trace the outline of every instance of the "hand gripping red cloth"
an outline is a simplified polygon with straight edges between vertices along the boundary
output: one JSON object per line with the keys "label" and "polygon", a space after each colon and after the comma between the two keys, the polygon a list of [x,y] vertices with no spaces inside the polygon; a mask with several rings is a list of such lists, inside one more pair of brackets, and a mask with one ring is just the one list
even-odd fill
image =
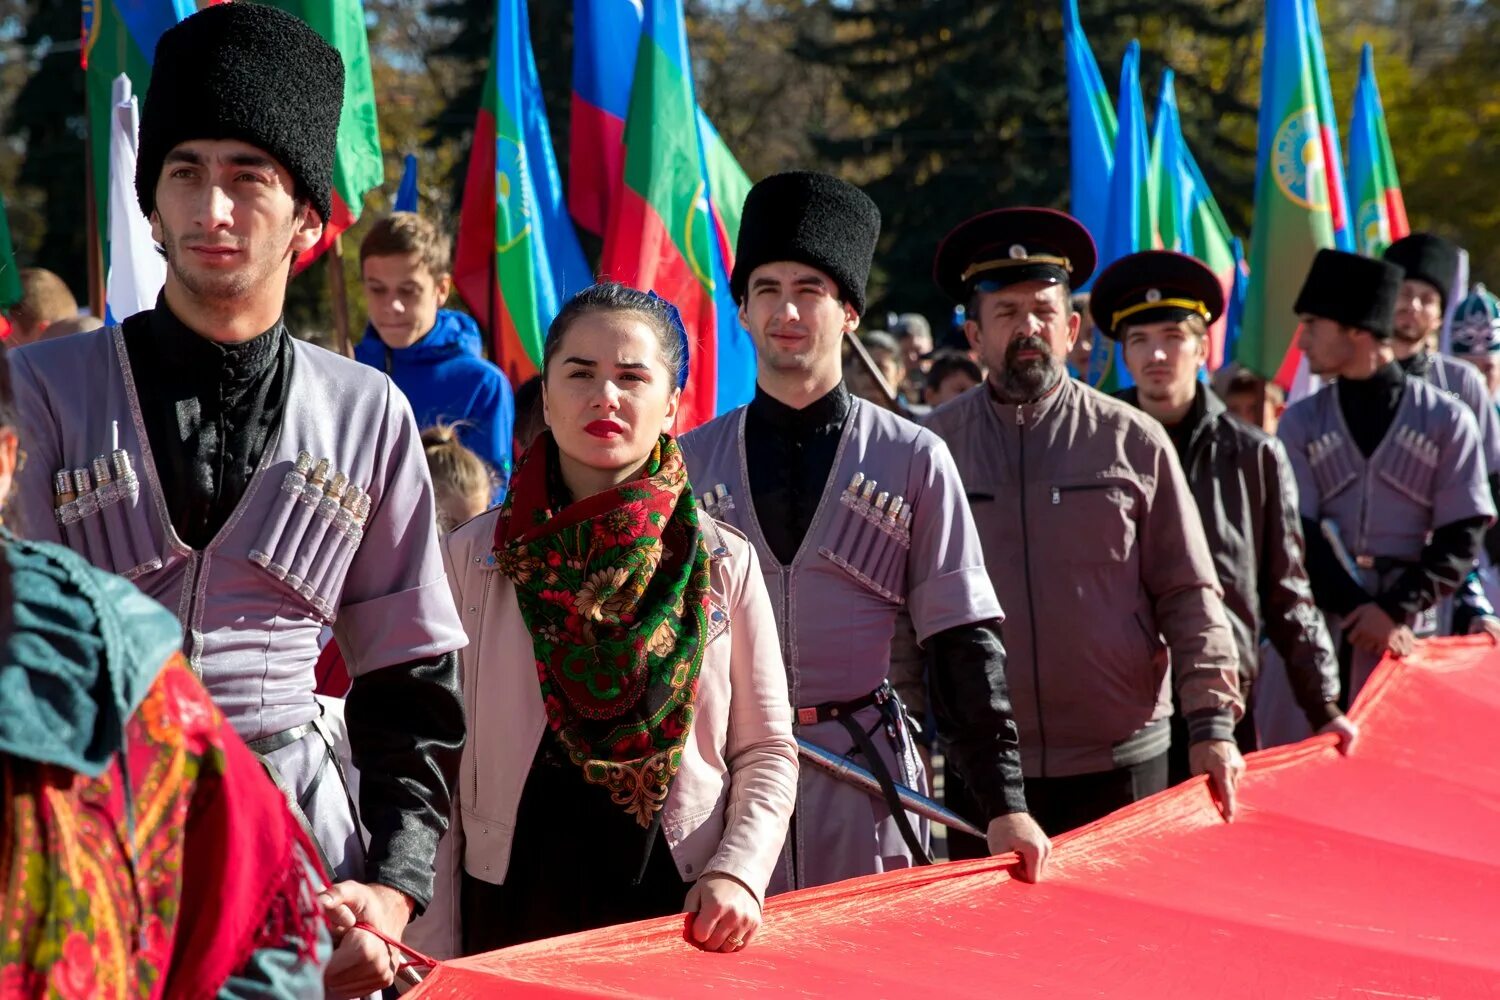
{"label": "hand gripping red cloth", "polygon": [[1385,663],[1366,687],[1353,714],[1364,730],[1354,756],[1340,758],[1329,736],[1251,756],[1235,823],[1221,821],[1203,779],[1196,779],[1058,839],[1045,883],[1029,886],[1008,878],[1013,857],[957,863],[865,878],[775,898],[767,907],[765,927],[743,953],[706,954],[685,941],[683,917],[667,918],[542,941],[442,965],[412,997],[822,997],[985,998],[1025,996],[1131,998],[1474,997],[1495,995],[1500,976],[1500,798],[1500,653],[1481,638],[1428,642],[1406,661]]}

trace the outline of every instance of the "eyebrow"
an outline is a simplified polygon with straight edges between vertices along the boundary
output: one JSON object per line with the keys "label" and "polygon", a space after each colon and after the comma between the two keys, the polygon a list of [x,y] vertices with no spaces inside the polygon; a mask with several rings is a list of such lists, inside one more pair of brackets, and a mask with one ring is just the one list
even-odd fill
{"label": "eyebrow", "polygon": [[[276,163],[268,156],[256,153],[237,153],[226,158],[229,164],[235,166],[268,169],[274,169]],[[198,166],[204,165],[205,161],[201,155],[191,150],[176,149],[168,153],[165,159],[165,163],[182,163]]]}
{"label": "eyebrow", "polygon": [[[598,367],[598,363],[594,360],[571,356],[564,359],[564,364],[573,364],[589,368]],[[650,367],[646,362],[626,361],[616,363],[615,367],[620,369],[635,370],[646,370]]]}

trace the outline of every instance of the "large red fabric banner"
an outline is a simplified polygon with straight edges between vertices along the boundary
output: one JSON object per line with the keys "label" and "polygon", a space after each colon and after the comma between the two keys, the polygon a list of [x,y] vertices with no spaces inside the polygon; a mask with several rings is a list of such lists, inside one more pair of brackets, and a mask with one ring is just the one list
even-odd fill
{"label": "large red fabric banner", "polygon": [[1200,778],[1057,840],[1047,880],[1035,886],[1010,880],[1004,859],[958,863],[856,880],[773,899],[754,944],[734,955],[706,954],[686,943],[684,918],[669,918],[544,941],[444,964],[412,995],[420,998],[539,997],[1070,997],[1228,998],[1481,997],[1500,993],[1500,657],[1486,640],[1458,639],[1427,643],[1408,661],[1386,663],[1367,686],[1354,713],[1364,731],[1353,756],[1342,758],[1327,737],[1251,756],[1236,822],[1222,822]]}

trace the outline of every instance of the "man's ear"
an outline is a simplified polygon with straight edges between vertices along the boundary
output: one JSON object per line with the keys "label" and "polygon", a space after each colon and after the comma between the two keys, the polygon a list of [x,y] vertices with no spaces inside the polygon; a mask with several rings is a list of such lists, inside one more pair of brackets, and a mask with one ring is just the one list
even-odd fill
{"label": "man's ear", "polygon": [[324,229],[324,224],[315,207],[310,203],[299,203],[300,215],[294,220],[295,228],[292,239],[291,248],[294,257],[298,257],[315,247],[322,237]]}
{"label": "man's ear", "polygon": [[439,278],[436,284],[436,291],[439,307],[445,305],[453,289],[453,277],[451,273],[444,273]]}
{"label": "man's ear", "polygon": [[851,333],[856,331],[859,327],[861,320],[860,314],[853,305],[847,303],[843,303],[845,315],[845,327],[846,331]]}

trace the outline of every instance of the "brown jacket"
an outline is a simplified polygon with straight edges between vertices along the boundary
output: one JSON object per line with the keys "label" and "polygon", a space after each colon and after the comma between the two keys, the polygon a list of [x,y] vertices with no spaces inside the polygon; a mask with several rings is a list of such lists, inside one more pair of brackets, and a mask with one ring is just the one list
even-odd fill
{"label": "brown jacket", "polygon": [[[711,871],[732,875],[761,899],[785,838],[797,790],[798,759],[786,682],[774,617],[753,547],[732,528],[701,515],[711,558],[711,623],[695,696],[696,715],[662,814],[662,831],[685,884]],[[469,733],[453,798],[456,816],[437,853],[434,897],[425,914],[411,926],[405,940],[439,959],[458,955],[460,938],[459,865],[475,878],[502,885],[511,860],[510,850],[520,798],[546,725],[532,645],[511,581],[497,570],[491,549],[498,508],[477,517],[442,539],[450,583],[471,643],[461,653],[463,694]]]}
{"label": "brown jacket", "polygon": [[1054,777],[1105,771],[1142,762],[1167,750],[1172,699],[1166,680],[1169,661],[1192,740],[1233,739],[1233,726],[1243,712],[1234,644],[1199,514],[1170,442],[1159,422],[1128,405],[1066,378],[1058,389],[1033,405],[1002,405],[983,384],[932,413],[926,425],[944,439],[956,460],[979,532],[987,566],[1006,616],[1007,674],[1021,740],[1023,768],[1027,777]]}

